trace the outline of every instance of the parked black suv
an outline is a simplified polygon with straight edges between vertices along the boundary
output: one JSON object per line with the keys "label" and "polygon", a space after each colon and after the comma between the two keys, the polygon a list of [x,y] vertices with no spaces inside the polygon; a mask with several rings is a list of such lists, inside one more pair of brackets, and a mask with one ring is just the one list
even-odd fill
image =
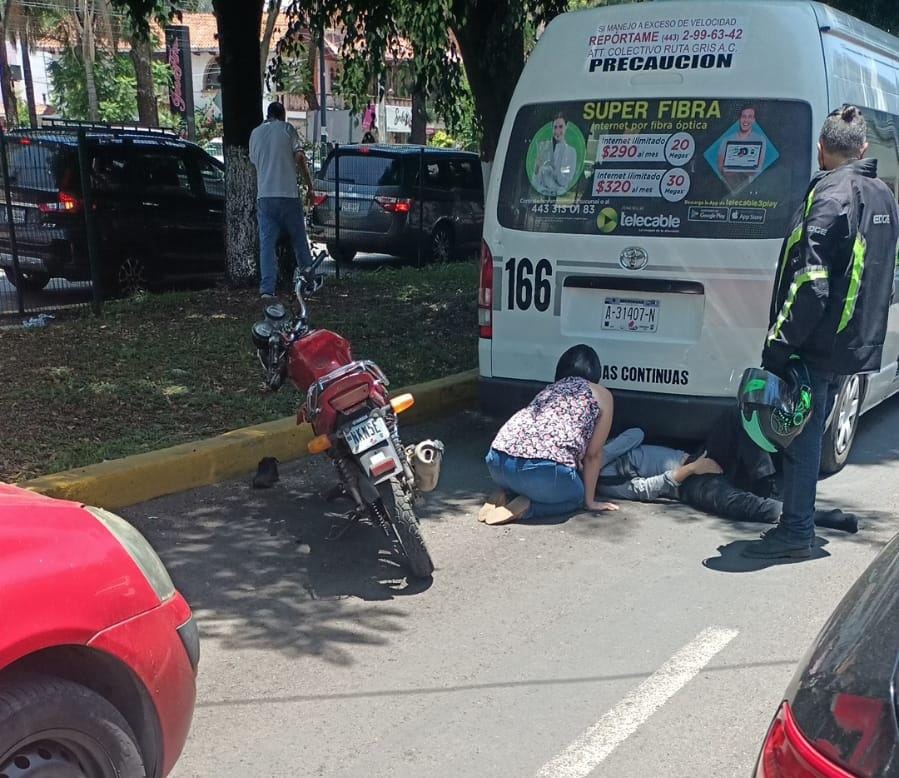
{"label": "parked black suv", "polygon": [[[86,129],[86,150],[90,166],[94,222],[98,234],[99,268],[105,294],[127,294],[173,278],[201,277],[224,272],[224,166],[193,143],[186,142],[170,131],[90,125]],[[69,123],[44,129],[10,131],[6,138],[12,205],[20,272],[14,273],[5,196],[0,188],[0,265],[10,282],[26,290],[41,290],[53,276],[79,282],[91,279],[78,151],[77,126]]]}
{"label": "parked black suv", "polygon": [[[479,157],[475,153],[418,146],[347,145],[331,152],[315,179],[315,195],[312,221],[314,226],[323,228],[329,238],[328,251],[337,261],[350,262],[357,252],[374,252],[402,256],[416,256],[420,247],[425,257],[446,260],[463,250],[476,250],[480,243],[484,216],[484,190]],[[340,201],[339,230],[335,216],[338,196]]]}

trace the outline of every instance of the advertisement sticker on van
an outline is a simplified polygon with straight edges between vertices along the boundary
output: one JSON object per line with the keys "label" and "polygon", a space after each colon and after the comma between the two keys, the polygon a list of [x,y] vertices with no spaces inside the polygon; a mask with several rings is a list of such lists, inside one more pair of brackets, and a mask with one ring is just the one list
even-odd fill
{"label": "advertisement sticker on van", "polygon": [[534,232],[628,236],[662,235],[676,237],[745,239],[782,237],[808,181],[811,150],[811,110],[807,103],[798,100],[738,99],[645,98],[572,101],[525,105],[518,112],[513,125],[501,183],[497,217],[503,227]]}
{"label": "advertisement sticker on van", "polygon": [[746,21],[741,17],[694,16],[601,24],[588,36],[587,57],[587,69],[591,73],[631,72],[635,71],[725,69],[731,68],[745,45]]}

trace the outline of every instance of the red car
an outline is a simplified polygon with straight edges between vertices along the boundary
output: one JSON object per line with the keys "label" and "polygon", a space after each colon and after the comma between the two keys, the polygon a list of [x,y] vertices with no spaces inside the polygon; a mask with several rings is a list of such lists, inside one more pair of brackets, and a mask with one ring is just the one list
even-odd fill
{"label": "red car", "polygon": [[186,741],[194,709],[200,634],[187,603],[175,588],[161,560],[140,533],[121,518],[104,510],[42,496],[0,483],[0,777],[29,778],[52,775],[61,778],[160,778],[170,773]]}

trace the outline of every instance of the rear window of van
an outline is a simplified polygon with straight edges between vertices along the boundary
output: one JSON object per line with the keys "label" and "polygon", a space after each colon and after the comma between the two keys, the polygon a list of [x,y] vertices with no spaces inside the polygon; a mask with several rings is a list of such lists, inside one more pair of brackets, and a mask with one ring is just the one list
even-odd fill
{"label": "rear window of van", "polygon": [[372,153],[340,153],[339,158],[339,164],[335,155],[328,160],[324,174],[324,180],[332,182],[336,180],[338,168],[340,182],[354,185],[369,186],[401,186],[403,166],[401,157]]}
{"label": "rear window of van", "polygon": [[515,119],[504,164],[497,216],[502,226],[523,231],[575,234],[751,239],[782,237],[809,181],[812,152],[811,109],[807,103],[794,100],[670,98],[551,102],[522,106]]}

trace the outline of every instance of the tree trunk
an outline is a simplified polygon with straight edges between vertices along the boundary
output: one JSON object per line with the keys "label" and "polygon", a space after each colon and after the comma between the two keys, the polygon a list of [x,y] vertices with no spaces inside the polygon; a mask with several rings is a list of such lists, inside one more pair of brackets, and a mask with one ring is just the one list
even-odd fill
{"label": "tree trunk", "polygon": [[37,127],[37,117],[33,78],[30,57],[30,46],[28,24],[27,18],[20,31],[20,44],[22,55],[23,76],[25,87],[30,125],[33,128]]}
{"label": "tree trunk", "polygon": [[213,5],[217,20],[220,54],[224,152],[226,169],[226,247],[228,276],[233,283],[249,285],[255,281],[258,263],[258,234],[255,221],[256,182],[254,169],[249,160],[249,138],[252,130],[262,122],[262,86],[259,68],[262,3],[214,0]]}
{"label": "tree trunk", "polygon": [[266,22],[260,46],[260,74],[263,82],[265,78],[268,60],[275,25],[279,16],[280,10],[280,0],[269,0],[266,15]]}
{"label": "tree trunk", "polygon": [[95,53],[92,11],[88,6],[87,0],[85,0],[82,7],[81,26],[81,51],[85,74],[85,81],[88,109],[88,119],[92,121],[99,121],[99,103],[94,70]]}
{"label": "tree trunk", "polygon": [[130,55],[134,68],[137,84],[137,100],[139,119],[140,124],[149,127],[157,127],[159,123],[157,102],[155,92],[151,65],[152,53],[150,41],[135,33],[131,37],[131,48]]}
{"label": "tree trunk", "polygon": [[427,141],[426,126],[427,122],[426,103],[426,99],[424,94],[420,88],[414,88],[412,95],[412,104],[411,125],[410,142],[413,144],[425,145]]}
{"label": "tree trunk", "polygon": [[18,113],[17,102],[13,84],[12,75],[9,67],[7,49],[5,44],[6,38],[5,18],[0,23],[0,87],[2,91],[3,103],[7,127],[15,127],[18,123]]}
{"label": "tree trunk", "polygon": [[522,26],[510,33],[502,30],[503,19],[510,15],[510,0],[487,2],[480,0],[474,9],[468,9],[467,13],[457,12],[452,15],[457,19],[464,19],[464,23],[454,25],[452,29],[458,41],[476,108],[483,125],[482,158],[489,163],[493,160],[507,109],[519,77],[524,67],[524,32]]}

